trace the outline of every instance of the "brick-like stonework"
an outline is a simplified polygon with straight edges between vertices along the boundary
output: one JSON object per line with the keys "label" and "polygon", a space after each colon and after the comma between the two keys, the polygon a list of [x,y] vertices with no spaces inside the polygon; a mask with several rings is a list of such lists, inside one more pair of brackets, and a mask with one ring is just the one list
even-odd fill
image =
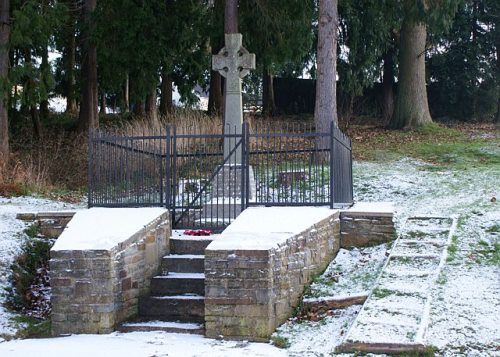
{"label": "brick-like stonework", "polygon": [[[236,339],[267,340],[277,327],[287,319],[299,303],[305,286],[309,284],[314,276],[322,272],[335,256],[340,246],[340,228],[339,211],[331,210],[327,217],[317,222],[312,223],[310,227],[298,234],[278,233],[285,237],[266,248],[256,247],[252,242],[252,233],[245,237],[238,237],[238,249],[214,249],[209,246],[205,252],[205,310],[206,334],[209,338],[222,336]],[[269,240],[273,241],[273,233],[268,233]],[[246,239],[248,242],[249,249],[244,249]]]}
{"label": "brick-like stonework", "polygon": [[394,210],[392,204],[368,203],[363,203],[356,205],[349,209],[342,211],[340,215],[341,223],[341,248],[347,248],[373,246],[391,241],[396,238],[396,231],[394,223]]}
{"label": "brick-like stonework", "polygon": [[139,296],[148,293],[150,280],[158,271],[162,257],[169,252],[169,240],[171,233],[169,215],[166,211],[131,237],[127,237],[111,249],[99,250],[51,250],[50,270],[52,293],[52,335],[58,335],[72,333],[107,333],[112,332],[117,324],[137,314]]}

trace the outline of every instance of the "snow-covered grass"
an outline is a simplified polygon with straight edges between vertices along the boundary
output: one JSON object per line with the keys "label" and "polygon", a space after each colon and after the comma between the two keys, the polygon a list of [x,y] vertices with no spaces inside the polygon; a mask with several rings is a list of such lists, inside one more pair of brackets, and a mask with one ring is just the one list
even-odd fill
{"label": "snow-covered grass", "polygon": [[[402,159],[397,161],[371,162],[356,162],[354,166],[355,191],[356,201],[393,201],[396,207],[396,223],[399,230],[406,217],[418,215],[459,216],[459,224],[449,250],[449,256],[438,280],[432,290],[432,301],[429,327],[425,337],[425,343],[436,347],[438,355],[500,356],[500,224],[499,196],[500,168],[496,166],[481,166],[471,169],[460,167],[435,167],[425,162],[412,159]],[[112,353],[139,356],[163,355],[178,356],[224,356],[229,355],[276,356],[289,354],[293,356],[311,356],[328,355],[342,339],[360,308],[356,306],[330,314],[318,322],[291,320],[281,327],[279,333],[283,344],[289,344],[288,350],[281,350],[266,344],[218,341],[195,336],[161,333],[145,333],[113,334],[105,336],[76,336],[60,339],[14,341],[0,344],[0,356],[19,356],[30,355],[36,351],[51,350],[51,357],[66,354],[69,349],[87,355],[105,350],[107,354]],[[12,219],[13,214],[3,198],[0,202],[0,215],[2,219],[0,248],[0,268],[3,275],[17,245],[8,236],[17,234],[25,225]],[[382,261],[387,246],[363,250],[341,251],[338,262],[355,272],[356,268],[367,269],[367,274],[374,275],[376,260]],[[358,293],[365,288],[362,283],[355,288],[349,285],[342,285],[344,276],[339,274],[338,283],[327,287],[312,286],[318,295],[341,294],[351,291]],[[0,310],[0,325],[5,332],[8,318],[6,311]],[[327,271],[333,277],[338,270],[333,264]],[[488,145],[488,152],[498,152],[498,148]],[[11,233],[4,234],[4,221]],[[357,261],[345,259],[349,256],[357,257]],[[30,205],[32,199],[26,198],[24,203]],[[41,207],[32,210],[50,209]],[[25,207],[16,210],[29,210]],[[362,282],[370,279],[363,277]]]}
{"label": "snow-covered grass", "polygon": [[[453,169],[439,169],[424,162],[412,159],[402,159],[385,163],[357,162],[354,167],[356,201],[393,201],[396,207],[396,223],[399,230],[407,217],[418,215],[435,215],[444,216],[459,215],[460,223],[455,233],[450,254],[437,283],[433,288],[429,328],[425,337],[425,343],[436,347],[438,354],[448,356],[460,354],[474,356],[489,356],[500,355],[500,234],[498,227],[500,220],[500,209],[497,201],[500,185],[500,166],[481,166],[473,170]],[[378,247],[373,252],[365,249],[346,251],[341,250],[338,259],[329,266],[321,280],[332,280],[341,265],[356,274],[356,264],[362,270],[370,266],[362,255],[374,255],[374,265],[379,248],[381,253],[386,248]],[[310,328],[308,324],[299,324],[292,321],[281,327],[277,335],[287,337],[290,351],[303,350],[308,341],[315,341],[321,329]],[[311,293],[324,296],[348,292],[358,293],[363,285],[351,280],[346,282],[342,274],[338,275],[338,284],[312,284]],[[316,342],[307,346],[310,355],[321,355],[322,350]],[[333,337],[329,342],[330,352],[334,349]],[[329,317],[325,324],[337,324]]]}

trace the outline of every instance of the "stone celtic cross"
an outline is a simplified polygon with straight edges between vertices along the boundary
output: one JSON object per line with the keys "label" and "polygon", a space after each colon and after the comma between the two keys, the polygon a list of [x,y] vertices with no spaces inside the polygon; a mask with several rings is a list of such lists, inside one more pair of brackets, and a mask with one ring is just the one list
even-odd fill
{"label": "stone celtic cross", "polygon": [[[242,35],[238,33],[233,33],[229,34],[225,34],[225,47],[216,55],[212,56],[212,68],[217,71],[226,78],[225,89],[224,123],[226,131],[231,134],[241,134],[241,128],[243,120],[243,116],[241,90],[241,79],[248,74],[251,69],[255,69],[255,55],[248,52],[242,45]],[[235,140],[227,138],[224,141],[224,157],[227,158],[233,149],[235,144]],[[241,146],[234,152],[235,156],[228,161],[228,164],[241,164]]]}

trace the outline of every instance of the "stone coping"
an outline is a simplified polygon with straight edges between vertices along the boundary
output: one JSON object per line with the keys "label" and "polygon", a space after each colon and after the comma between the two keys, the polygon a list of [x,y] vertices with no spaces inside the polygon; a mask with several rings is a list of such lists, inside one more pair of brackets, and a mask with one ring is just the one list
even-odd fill
{"label": "stone coping", "polygon": [[319,222],[331,216],[338,211],[325,207],[251,207],[242,212],[234,222],[221,233],[219,239],[212,241],[206,250],[268,250],[279,245],[291,237],[305,231]]}
{"label": "stone coping", "polygon": [[126,243],[138,233],[157,221],[163,215],[169,211],[162,208],[105,208],[96,207],[86,210],[77,211],[69,223],[52,248],[52,251],[97,250],[102,250],[107,251]]}
{"label": "stone coping", "polygon": [[351,216],[370,216],[375,215],[379,217],[393,217],[395,209],[394,207],[394,203],[390,202],[357,202],[351,207],[347,209],[341,211],[341,213],[350,215]]}

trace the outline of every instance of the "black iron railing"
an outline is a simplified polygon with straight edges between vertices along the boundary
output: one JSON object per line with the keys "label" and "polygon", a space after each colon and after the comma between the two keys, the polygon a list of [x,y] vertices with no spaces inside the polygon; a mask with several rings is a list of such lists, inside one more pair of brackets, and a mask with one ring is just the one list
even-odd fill
{"label": "black iron railing", "polygon": [[[178,134],[174,126],[168,126],[150,135],[127,136],[115,132],[97,131],[91,133],[89,141],[88,206],[117,207],[136,207],[161,206],[171,209],[174,228],[189,228],[200,227],[222,230],[245,208],[258,205],[273,206],[347,206],[353,203],[352,180],[352,141],[333,125],[327,133],[317,133],[310,127],[296,125],[283,131],[257,127],[252,131],[246,123],[240,128],[226,128],[223,134]],[[223,145],[230,147],[224,156]]]}

